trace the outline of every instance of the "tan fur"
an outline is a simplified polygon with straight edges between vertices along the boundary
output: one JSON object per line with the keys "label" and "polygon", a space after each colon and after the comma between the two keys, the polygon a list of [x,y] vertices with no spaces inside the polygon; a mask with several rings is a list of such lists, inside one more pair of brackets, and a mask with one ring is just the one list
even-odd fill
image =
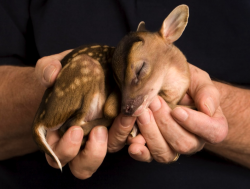
{"label": "tan fur", "polygon": [[[45,138],[46,130],[55,130],[59,129],[59,133],[62,135],[70,126],[77,125],[82,126],[84,131],[85,141],[87,136],[93,127],[98,123],[105,126],[109,126],[112,122],[112,119],[118,114],[119,106],[114,107],[114,106],[107,104],[108,103],[119,105],[116,95],[112,95],[112,91],[116,88],[112,76],[110,56],[113,54],[114,48],[106,46],[94,45],[96,46],[86,46],[75,49],[62,60],[63,67],[53,87],[47,89],[45,93],[40,106],[37,112],[33,125],[33,131],[34,139],[43,151],[44,151],[57,161],[60,168],[61,166],[59,161],[45,142],[46,142]],[[102,54],[102,61],[96,61],[100,53]],[[105,105],[106,99],[109,99]],[[104,110],[104,105],[105,107],[107,114]],[[95,120],[101,120],[98,122]],[[95,121],[92,124],[91,121]]]}
{"label": "tan fur", "polygon": [[[161,28],[158,32],[148,32],[145,27],[145,23],[141,22],[138,27],[137,32],[128,35],[118,44],[112,61],[116,81],[122,92],[122,112],[127,115],[139,116],[143,111],[150,104],[157,94],[161,95],[171,108],[176,106],[188,89],[190,81],[189,68],[184,54],[172,43],[179,38],[187,25],[188,15],[188,6],[182,5],[174,9],[164,21]],[[124,71],[118,69],[119,65],[123,65]],[[126,53],[126,57],[124,59],[124,53]]]}
{"label": "tan fur", "polygon": [[[120,109],[124,114],[138,116],[151,102],[157,94],[161,95],[172,109],[178,103],[185,93],[188,88],[190,80],[188,65],[185,57],[177,47],[172,43],[180,37],[187,23],[188,15],[188,6],[182,5],[174,9],[164,21],[160,30],[154,33],[146,31],[144,22],[140,23],[136,32],[130,34],[124,37],[115,49],[111,47],[98,45],[80,47],[74,50],[65,57],[62,61],[63,69],[59,74],[54,86],[46,90],[40,106],[36,115],[33,126],[33,135],[40,148],[48,154],[61,166],[60,161],[56,156],[47,143],[45,138],[46,130],[59,130],[60,137],[64,134],[68,128],[74,125],[82,126],[85,136],[83,140],[84,145],[87,136],[93,127],[100,125],[109,126],[118,114]],[[121,90],[121,94],[113,81],[115,80]],[[134,134],[138,132],[131,132]]]}

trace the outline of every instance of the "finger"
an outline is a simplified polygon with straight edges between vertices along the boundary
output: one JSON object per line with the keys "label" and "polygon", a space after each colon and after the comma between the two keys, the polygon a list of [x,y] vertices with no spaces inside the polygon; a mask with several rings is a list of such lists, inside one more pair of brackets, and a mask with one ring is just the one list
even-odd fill
{"label": "finger", "polygon": [[[83,137],[83,131],[81,127],[77,126],[74,126],[67,130],[67,131],[63,136],[62,138],[59,137],[57,131],[51,131],[47,132],[47,136],[46,136],[48,144],[49,144],[59,159],[62,165],[63,166],[73,159],[77,154],[80,148],[82,139]],[[50,156],[46,155],[46,158],[49,164],[50,165],[55,168],[59,168],[57,164]]]}
{"label": "finger", "polygon": [[163,137],[156,123],[153,115],[150,109],[145,109],[143,113],[137,118],[137,123],[139,127],[140,131],[142,135],[145,139],[147,144],[147,146],[153,158],[157,161],[163,163],[167,163],[171,162],[174,158],[176,153],[171,149]]}
{"label": "finger", "polygon": [[35,72],[37,77],[43,86],[47,87],[46,88],[51,86],[55,81],[56,78],[58,74],[62,68],[61,62],[60,61],[72,50],[68,50],[61,53],[49,56],[44,57],[38,60],[35,68]]}
{"label": "finger", "polygon": [[60,61],[58,60],[52,59],[45,57],[40,59],[39,59],[36,65],[35,70],[36,75],[42,85],[47,88],[51,86],[54,82],[56,78],[62,67]]}
{"label": "finger", "polygon": [[96,171],[103,161],[107,151],[107,147],[108,133],[107,128],[102,126],[98,126],[98,127],[93,128],[86,143],[85,147],[69,164],[72,174],[76,177],[80,179],[86,179],[92,176],[92,174]]}
{"label": "finger", "polygon": [[135,122],[136,117],[131,117],[120,114],[120,115],[116,117],[110,129],[109,130],[108,147],[108,151],[110,152],[114,152],[118,151],[124,147],[127,139],[130,134],[131,131]]}
{"label": "finger", "polygon": [[128,149],[128,151],[131,157],[136,160],[146,162],[151,162],[153,159],[152,154],[151,156],[150,152],[146,146],[145,147],[146,142],[144,138],[141,134],[139,134],[135,137],[133,137],[130,135],[127,140],[127,144],[129,144],[130,145]]}
{"label": "finger", "polygon": [[149,107],[152,111],[157,124],[161,133],[164,138],[168,143],[174,150],[175,151],[181,154],[191,154],[200,150],[204,146],[205,142],[201,138],[196,136],[179,125],[172,117],[170,113],[172,111],[171,109],[161,97],[157,97],[159,98],[155,98],[153,102],[151,103]]}
{"label": "finger", "polygon": [[208,74],[204,71],[190,64],[189,65],[191,76],[191,81],[190,86],[188,90],[188,93],[195,102],[195,106],[196,106],[198,110],[212,117],[214,113],[219,106],[220,104],[220,96],[219,92],[212,82]]}
{"label": "finger", "polygon": [[56,59],[60,61],[68,54],[73,50],[71,49],[67,50],[66,50],[60,53],[49,56],[53,59]]}
{"label": "finger", "polygon": [[179,105],[190,106],[194,106],[194,102],[192,98],[187,94],[184,95],[184,96],[178,104]]}
{"label": "finger", "polygon": [[218,143],[224,140],[227,135],[228,131],[228,126],[227,121],[220,107],[216,110],[212,118],[203,113],[183,107],[176,107],[171,113],[171,114],[176,121],[180,124],[187,130],[201,137],[210,143]]}
{"label": "finger", "polygon": [[133,137],[130,135],[128,136],[127,143],[129,145],[135,143],[141,144],[144,145],[146,144],[146,142],[144,138],[141,134],[139,134],[135,137]]}
{"label": "finger", "polygon": [[151,162],[153,159],[153,158],[150,152],[146,146],[142,144],[138,143],[134,143],[129,146],[128,151],[131,157],[136,160],[139,161],[147,162]]}

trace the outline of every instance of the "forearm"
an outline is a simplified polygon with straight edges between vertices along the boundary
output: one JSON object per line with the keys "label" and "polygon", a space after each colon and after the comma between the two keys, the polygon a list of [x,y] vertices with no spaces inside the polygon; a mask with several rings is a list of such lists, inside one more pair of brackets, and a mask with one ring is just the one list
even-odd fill
{"label": "forearm", "polygon": [[221,94],[221,106],[226,117],[228,122],[229,128],[228,134],[225,140],[219,144],[214,145],[208,144],[204,147],[207,149],[229,159],[249,168],[250,168],[250,108],[250,90],[235,87],[225,84],[217,82],[214,82],[215,86],[217,87]]}
{"label": "forearm", "polygon": [[1,144],[0,153],[0,160],[1,160],[28,153],[35,151],[37,148],[33,141],[31,134],[31,128],[32,122],[41,99],[45,89],[46,88],[42,87],[35,75],[34,68],[30,67],[1,66],[0,66],[0,109],[0,146]]}

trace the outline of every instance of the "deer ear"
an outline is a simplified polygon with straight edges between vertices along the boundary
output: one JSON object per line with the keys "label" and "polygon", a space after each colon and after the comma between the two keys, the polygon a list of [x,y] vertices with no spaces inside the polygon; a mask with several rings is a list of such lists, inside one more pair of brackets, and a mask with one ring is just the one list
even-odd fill
{"label": "deer ear", "polygon": [[180,5],[173,10],[164,21],[160,30],[160,33],[161,35],[167,42],[172,43],[177,40],[179,39],[179,38],[182,34],[187,24],[189,15],[189,9],[187,5]]}
{"label": "deer ear", "polygon": [[145,22],[143,21],[141,21],[138,26],[137,28],[137,32],[140,32],[147,31],[145,27]]}

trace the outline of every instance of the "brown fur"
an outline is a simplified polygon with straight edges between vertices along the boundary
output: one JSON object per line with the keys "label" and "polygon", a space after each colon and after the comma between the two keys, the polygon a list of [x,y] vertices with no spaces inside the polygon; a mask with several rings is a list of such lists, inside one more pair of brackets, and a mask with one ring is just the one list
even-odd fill
{"label": "brown fur", "polygon": [[[33,127],[33,135],[35,140],[42,150],[44,151],[56,160],[53,155],[45,145],[41,138],[41,128],[48,130],[58,130],[61,136],[70,127],[74,125],[82,126],[84,133],[84,142],[91,129],[98,124],[106,126],[111,125],[113,118],[118,115],[119,107],[117,91],[115,95],[111,92],[117,87],[112,76],[111,61],[114,50],[114,48],[106,46],[95,45],[93,46],[84,46],[77,48],[67,55],[62,61],[63,68],[58,76],[54,86],[46,90],[41,103],[34,120]],[[116,103],[116,107],[112,105]]]}
{"label": "brown fur", "polygon": [[[183,4],[172,11],[168,17],[164,21],[161,28],[158,32],[148,32],[145,27],[145,23],[141,22],[138,27],[138,31],[129,34],[121,40],[116,49],[113,58],[112,67],[114,71],[116,81],[122,92],[122,112],[127,115],[133,116],[131,115],[137,116],[142,113],[145,108],[149,105],[157,94],[161,95],[171,108],[176,106],[188,89],[190,81],[189,68],[185,57],[182,53],[173,43],[175,41],[180,37],[186,26],[188,18],[188,7]],[[119,65],[121,65],[123,69],[117,70]],[[142,111],[135,113],[141,107]]]}
{"label": "brown fur", "polygon": [[[40,106],[36,115],[33,126],[33,131],[34,137],[40,148],[56,160],[60,168],[60,162],[46,142],[45,137],[46,130],[54,130],[58,129],[61,136],[66,132],[68,128],[74,125],[82,126],[85,136],[83,141],[83,145],[91,129],[97,125],[109,126],[117,115],[120,109],[124,114],[138,116],[151,102],[158,94],[161,95],[171,108],[175,107],[186,92],[189,86],[190,80],[188,65],[185,57],[177,47],[172,43],[179,38],[184,30],[187,23],[188,15],[188,7],[183,4],[172,11],[164,21],[161,28],[158,32],[148,32],[145,28],[145,23],[141,21],[137,31],[129,34],[122,39],[114,53],[114,48],[98,45],[80,47],[74,50],[65,57],[62,61],[63,68],[58,77],[54,86],[46,90]],[[114,82],[112,75],[121,90],[121,95]],[[112,69],[111,68],[111,60],[113,56]]]}

